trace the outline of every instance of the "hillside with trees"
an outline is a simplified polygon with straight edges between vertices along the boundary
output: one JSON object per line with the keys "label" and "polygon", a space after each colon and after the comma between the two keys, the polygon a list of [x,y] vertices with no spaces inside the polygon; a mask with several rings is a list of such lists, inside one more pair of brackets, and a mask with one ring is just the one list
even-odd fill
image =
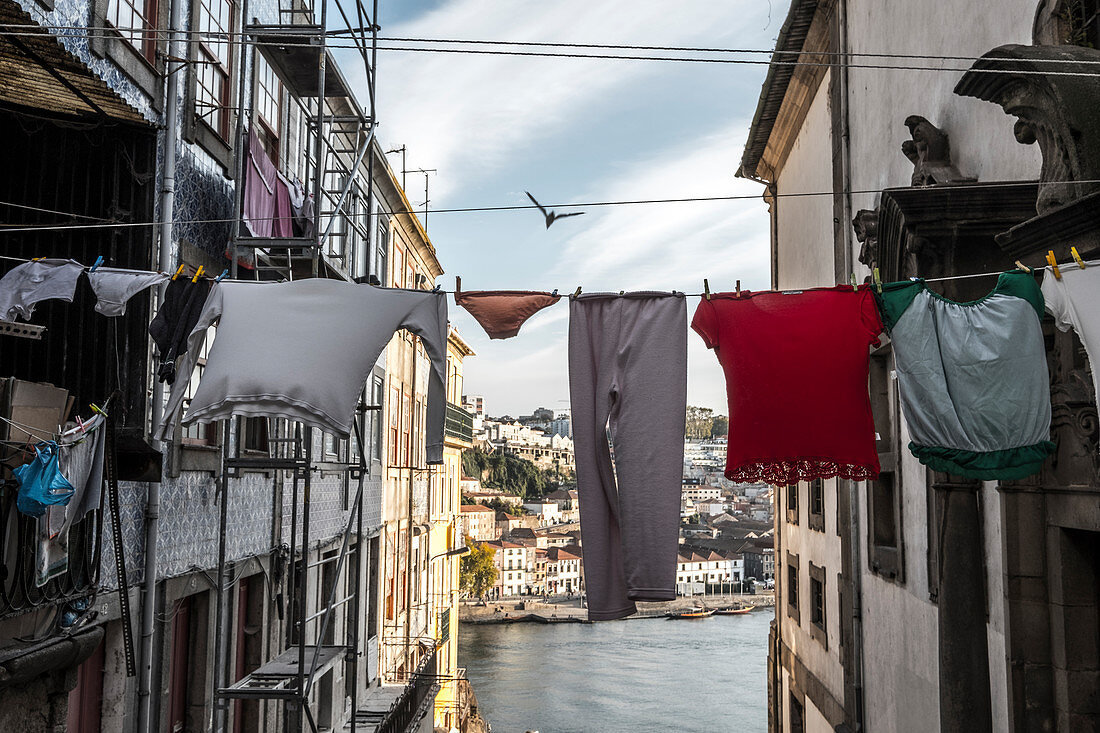
{"label": "hillside with trees", "polygon": [[568,483],[560,476],[556,476],[554,471],[541,469],[535,464],[525,459],[498,451],[489,453],[479,449],[473,449],[462,452],[462,470],[464,475],[480,479],[482,487],[496,489],[531,501],[542,497]]}

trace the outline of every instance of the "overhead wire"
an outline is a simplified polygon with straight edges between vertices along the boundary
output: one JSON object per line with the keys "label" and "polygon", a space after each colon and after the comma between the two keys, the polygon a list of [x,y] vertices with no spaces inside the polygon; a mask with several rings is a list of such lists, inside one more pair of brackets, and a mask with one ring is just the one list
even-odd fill
{"label": "overhead wire", "polygon": [[[970,68],[889,64],[851,63],[850,58],[870,58],[953,61],[1001,61],[1012,63],[1016,59],[1006,58],[924,54],[848,53],[807,50],[792,51],[752,49],[725,49],[701,47],[637,46],[622,44],[593,44],[541,42],[392,38],[390,42],[403,43],[408,42],[473,45],[478,44],[546,48],[580,48],[619,50],[670,50],[686,53],[720,53],[769,54],[771,59],[736,59],[701,57],[582,53],[559,51],[526,51],[496,48],[491,49],[395,46],[378,46],[379,51],[438,53],[499,56],[702,63],[729,65],[775,66],[842,67],[858,69],[967,72]],[[223,44],[317,49],[317,45],[308,41],[242,39],[253,34],[247,31],[208,32],[189,29],[177,31],[186,36],[195,36]],[[56,25],[34,27],[60,31],[53,36],[60,38],[117,38],[120,32],[150,34],[162,39],[167,31],[157,28],[94,28]],[[980,73],[1081,77],[1100,76],[1100,72],[982,68]],[[1036,64],[1090,66],[1100,61],[1057,59],[1035,59],[1028,62]],[[0,36],[26,36],[43,37],[41,31],[3,30]],[[836,57],[837,61],[782,60],[783,56]],[[349,44],[326,43],[326,48],[335,49],[361,50],[357,42]],[[339,33],[355,32],[350,28]],[[6,28],[29,27],[25,25]]]}
{"label": "overhead wire", "polygon": [[[678,203],[699,203],[763,199],[763,193],[736,195],[696,197],[633,199],[544,204],[544,209],[590,208]],[[15,225],[9,228],[0,228],[0,235],[32,232],[82,230],[160,226],[162,221],[144,222],[112,222],[92,224],[68,224],[23,226]],[[1056,184],[1063,185],[1100,185],[1100,178],[1073,181],[1013,181],[919,187],[953,190],[988,189],[994,185],[1002,187],[1025,187]],[[540,207],[531,204],[458,207],[429,209],[427,213],[466,213],[535,210]],[[863,190],[792,192],[770,194],[776,198],[799,198],[824,196],[880,194],[883,189],[861,189]],[[421,215],[425,210],[411,210],[360,212],[342,214],[345,218],[352,219],[407,215]],[[176,219],[173,224],[212,224],[233,222],[236,218],[213,218],[209,219]],[[255,217],[256,221],[281,220],[289,217],[272,216],[268,217]]]}

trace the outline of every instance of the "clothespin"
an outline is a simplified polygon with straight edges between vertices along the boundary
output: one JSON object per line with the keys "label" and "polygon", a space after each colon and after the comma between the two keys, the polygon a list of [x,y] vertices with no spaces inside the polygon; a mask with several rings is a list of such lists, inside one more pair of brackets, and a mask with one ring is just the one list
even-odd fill
{"label": "clothespin", "polygon": [[1070,249],[1072,255],[1078,266],[1082,269],[1086,269],[1086,264],[1080,255],[1076,247],[1075,246]]}
{"label": "clothespin", "polygon": [[736,297],[739,298],[741,293],[740,282],[740,280],[736,280],[735,286],[736,290]]}
{"label": "clothespin", "polygon": [[558,296],[558,290],[556,287],[551,294],[553,296]]}
{"label": "clothespin", "polygon": [[455,280],[455,290],[456,294],[461,293],[462,288],[461,287],[461,277],[456,275]]}
{"label": "clothespin", "polygon": [[229,271],[228,269],[224,269],[223,271],[215,280],[216,283],[220,283],[227,275]]}
{"label": "clothespin", "polygon": [[850,284],[854,291],[858,290],[857,280],[855,275],[853,271],[850,276]]}
{"label": "clothespin", "polygon": [[195,274],[191,280],[192,284],[197,283],[197,281],[204,271],[204,266],[200,264]]}
{"label": "clothespin", "polygon": [[431,292],[436,293],[440,292],[442,287],[441,284],[436,284],[433,288]]}
{"label": "clothespin", "polygon": [[704,285],[704,298],[707,300],[711,300],[711,294],[709,286],[709,282],[708,279],[704,279],[703,283]]}
{"label": "clothespin", "polygon": [[578,286],[573,294],[572,298],[578,298],[581,293],[582,289],[581,286]]}
{"label": "clothespin", "polygon": [[107,417],[107,413],[102,409],[92,402],[90,405],[90,409],[95,413],[103,415],[105,417]]}
{"label": "clothespin", "polygon": [[1051,268],[1056,280],[1061,280],[1062,278],[1053,250],[1048,250],[1046,257],[1047,262]]}
{"label": "clothespin", "polygon": [[104,259],[102,255],[98,256],[93,264],[89,269],[89,273],[93,272],[103,263]]}
{"label": "clothespin", "polygon": [[1032,272],[1032,269],[1025,265],[1019,260],[1016,260],[1014,264],[1015,264],[1017,268],[1025,272],[1030,273]]}
{"label": "clothespin", "polygon": [[174,281],[183,272],[185,265],[181,263],[173,275],[171,279]]}
{"label": "clothespin", "polygon": [[872,279],[876,289],[878,293],[882,294],[882,286],[880,272],[879,268],[875,267],[872,272]]}

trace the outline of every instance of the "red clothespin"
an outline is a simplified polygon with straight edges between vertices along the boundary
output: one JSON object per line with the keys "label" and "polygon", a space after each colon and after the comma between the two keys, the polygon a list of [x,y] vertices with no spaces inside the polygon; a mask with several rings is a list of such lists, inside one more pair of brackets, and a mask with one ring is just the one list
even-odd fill
{"label": "red clothespin", "polygon": [[1053,250],[1048,250],[1046,257],[1047,262],[1051,268],[1056,280],[1061,280],[1062,278]]}

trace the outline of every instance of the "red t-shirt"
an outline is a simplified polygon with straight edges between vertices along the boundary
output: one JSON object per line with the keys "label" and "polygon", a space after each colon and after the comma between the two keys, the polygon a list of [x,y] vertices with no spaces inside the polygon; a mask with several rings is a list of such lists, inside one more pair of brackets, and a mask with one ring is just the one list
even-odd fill
{"label": "red t-shirt", "polygon": [[726,378],[729,410],[729,431],[725,477],[738,482],[763,481],[777,485],[833,476],[855,480],[877,479],[879,468],[874,428],[868,393],[869,346],[876,345],[883,326],[870,288],[838,286],[794,292],[722,293],[700,301],[691,326],[716,353]]}

